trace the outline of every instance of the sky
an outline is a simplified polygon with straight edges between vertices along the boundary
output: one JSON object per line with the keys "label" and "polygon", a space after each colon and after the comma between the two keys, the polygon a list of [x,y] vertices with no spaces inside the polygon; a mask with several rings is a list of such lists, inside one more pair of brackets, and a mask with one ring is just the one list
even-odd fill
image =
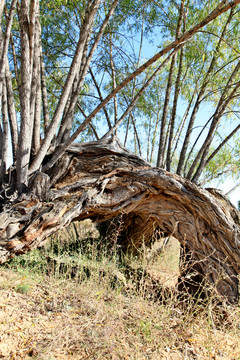
{"label": "sky", "polygon": [[[225,194],[226,194],[232,189],[233,189],[236,184],[230,177],[229,179],[222,184],[217,183],[219,182],[214,182],[214,181],[206,185],[206,187],[214,187],[220,190]],[[208,117],[209,118],[213,112],[213,109],[209,106],[205,106],[204,108],[200,109],[197,116],[196,123],[195,127],[200,126],[201,126],[202,122],[202,118]],[[153,56],[156,50],[156,45],[152,44],[155,43],[149,44],[146,40],[143,44],[143,52],[144,58],[148,59],[149,58]],[[238,208],[238,201],[240,201],[240,186],[237,188],[229,194],[227,195],[233,205]],[[183,115],[183,112],[184,114],[186,108],[185,104],[182,104],[182,109],[180,108],[179,110],[179,104],[178,107],[178,112]],[[199,145],[200,146],[201,145],[201,141],[200,140]],[[157,42],[157,38],[156,36],[156,40]]]}
{"label": "sky", "polygon": [[[160,40],[159,38],[159,34],[153,34],[153,41],[154,42],[150,43],[144,38],[143,47],[142,51],[143,57],[146,60],[150,58],[154,55],[156,51],[159,51],[159,47],[157,50],[157,44],[158,44]],[[229,180],[224,183],[220,185],[218,183],[214,183],[206,185],[206,187],[214,187],[218,188],[224,192],[225,194],[233,188],[235,184],[230,178]],[[232,192],[228,195],[230,200],[236,207],[238,206],[238,202],[240,199],[240,187],[237,188],[237,189]],[[201,118],[211,111],[211,109],[207,109],[205,108],[200,111],[198,117],[199,115],[199,120],[197,120],[197,124],[201,125]],[[11,155],[9,155],[9,161],[8,165],[11,165],[12,159]],[[182,111],[183,113],[185,110],[185,106],[183,106]],[[135,44],[136,46],[136,51],[139,45],[140,44]],[[181,109],[178,108],[178,110],[181,114]],[[200,144],[201,146],[201,141]]]}

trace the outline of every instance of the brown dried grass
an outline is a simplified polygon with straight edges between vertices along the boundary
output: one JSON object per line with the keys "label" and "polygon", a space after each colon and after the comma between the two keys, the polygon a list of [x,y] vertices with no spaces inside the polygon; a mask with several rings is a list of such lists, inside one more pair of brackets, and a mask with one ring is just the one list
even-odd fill
{"label": "brown dried grass", "polygon": [[[145,286],[144,279],[137,292],[134,288],[134,278],[112,287],[112,273],[121,272],[116,263],[104,263],[103,258],[101,264],[97,263],[90,276],[81,282],[70,278],[67,272],[64,277],[53,271],[47,276],[33,270],[29,267],[17,266],[10,268],[1,268],[0,277],[0,357],[7,360],[34,359],[45,360],[66,359],[118,359],[139,360],[146,359],[159,360],[198,359],[235,360],[240,359],[240,312],[238,307],[232,307],[223,304],[221,308],[215,307],[212,299],[206,304],[194,304],[190,302],[186,305],[179,302],[175,291],[169,292],[170,295],[165,303],[151,300],[150,287]],[[173,288],[174,282],[173,274],[177,275],[176,263],[178,255],[177,245],[172,241],[166,251],[149,264],[142,256],[141,265],[149,270],[167,286]],[[133,266],[138,266],[138,259],[133,259]],[[99,271],[104,267],[106,272]]]}

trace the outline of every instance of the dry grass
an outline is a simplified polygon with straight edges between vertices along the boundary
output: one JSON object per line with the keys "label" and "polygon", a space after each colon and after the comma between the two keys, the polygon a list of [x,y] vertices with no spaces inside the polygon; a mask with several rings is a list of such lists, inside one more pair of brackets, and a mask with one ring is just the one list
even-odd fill
{"label": "dry grass", "polygon": [[[142,281],[136,292],[134,288],[134,279],[125,279],[122,270],[118,265],[116,259],[96,258],[94,267],[94,256],[88,259],[88,266],[91,267],[91,275],[83,277],[77,276],[73,279],[69,279],[70,271],[62,277],[55,268],[46,275],[37,270],[37,255],[33,253],[30,263],[20,261],[12,264],[10,268],[3,268],[0,273],[0,357],[7,360],[26,359],[52,360],[57,359],[117,359],[121,360],[162,359],[214,359],[235,360],[240,359],[240,312],[238,307],[230,307],[224,304],[221,308],[215,308],[212,301],[204,305],[180,304],[173,290],[166,302],[154,301],[150,299],[151,288]],[[178,252],[176,243],[172,242],[166,252],[149,264],[142,258],[140,264],[157,277],[162,279],[163,284],[172,286],[177,273],[176,260]],[[132,259],[133,266],[139,266],[137,259]],[[33,271],[29,265],[35,263]],[[113,287],[113,279],[117,280]],[[86,258],[83,265],[87,264]]]}

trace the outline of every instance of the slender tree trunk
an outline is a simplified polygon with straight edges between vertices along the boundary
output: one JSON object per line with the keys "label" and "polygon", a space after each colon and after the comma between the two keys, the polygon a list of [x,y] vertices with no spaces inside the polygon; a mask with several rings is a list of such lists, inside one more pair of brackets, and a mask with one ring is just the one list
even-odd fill
{"label": "slender tree trunk", "polygon": [[234,97],[236,93],[240,86],[240,82],[238,82],[231,92],[226,98],[226,96],[234,80],[240,69],[240,60],[232,72],[232,73],[226,85],[218,104],[217,108],[213,117],[209,131],[205,140],[201,148],[198,152],[188,172],[187,177],[189,179],[191,179],[195,168],[202,155],[202,158],[195,174],[193,177],[195,183],[199,178],[203,169],[203,165],[208,155],[209,150],[213,137],[214,132],[226,108],[231,101]]}
{"label": "slender tree trunk", "polygon": [[223,108],[221,110],[220,114],[217,114],[214,118],[212,122],[206,139],[201,149],[202,155],[200,162],[196,171],[192,179],[193,182],[197,183],[199,179],[206,164],[207,159],[209,152],[210,146],[213,140],[213,136],[216,129],[220,121],[222,115],[229,102],[231,101],[234,96],[236,92],[240,87],[240,81],[233,91],[225,103]]}
{"label": "slender tree trunk", "polygon": [[69,139],[71,132],[76,104],[78,100],[80,92],[84,82],[86,75],[84,71],[85,64],[87,60],[88,50],[89,45],[91,36],[91,32],[87,35],[81,59],[79,73],[77,73],[72,88],[72,92],[69,96],[68,102],[67,102],[65,107],[63,116],[57,137],[57,144],[65,143]]}
{"label": "slender tree trunk", "polygon": [[9,120],[11,135],[11,139],[13,158],[13,162],[16,162],[18,149],[18,128],[16,112],[14,99],[14,95],[11,75],[8,62],[7,61],[6,68],[6,82],[7,94],[8,112]]}
{"label": "slender tree trunk", "polygon": [[[94,125],[90,123],[89,126],[97,141],[98,140],[100,139],[95,127],[93,126]],[[85,119],[87,116],[81,107],[79,103],[77,103],[77,106],[80,111],[84,117]]]}
{"label": "slender tree trunk", "polygon": [[222,141],[219,145],[211,154],[206,161],[206,165],[205,163],[206,166],[216,155],[227,142],[240,130],[240,124],[238,124],[232,132]]}
{"label": "slender tree trunk", "polygon": [[165,97],[162,116],[161,121],[160,135],[159,142],[159,147],[158,151],[157,164],[155,164],[159,167],[163,167],[165,159],[164,160],[165,150],[165,146],[164,146],[166,138],[166,132],[167,120],[168,110],[171,92],[172,82],[175,65],[176,58],[175,54],[172,58],[169,72],[168,76],[168,80]]}
{"label": "slender tree trunk", "polygon": [[[15,12],[17,0],[13,0],[11,5],[6,28],[3,44],[2,43],[1,48],[0,68],[0,99],[2,96],[3,84],[5,77],[5,71],[7,59],[8,48],[10,39],[12,23],[14,14]],[[1,4],[0,6],[0,13],[2,19],[2,13]],[[2,35],[1,33],[0,36]]]}
{"label": "slender tree trunk", "polygon": [[[194,150],[204,131],[209,125],[210,124],[213,117],[213,116],[209,119],[208,119],[202,127],[200,133],[199,131],[198,135],[195,140],[188,154],[187,158],[185,162],[183,174],[184,177],[187,177],[187,174],[189,170],[188,167],[190,164],[190,160]],[[201,155],[202,154],[198,155],[201,156]]]}
{"label": "slender tree trunk", "polygon": [[[164,104],[161,122],[159,145],[157,164],[158,167],[163,167],[165,161],[166,139],[169,137],[166,137],[166,130],[167,122],[168,110],[170,99],[173,78],[176,59],[177,53],[172,58],[168,77],[168,81],[166,91]],[[184,1],[181,1],[181,5],[179,9],[179,13],[177,26],[176,31],[176,40],[178,40],[180,36],[181,28],[183,20],[184,8]],[[181,75],[178,71],[178,76],[175,94],[174,103],[176,107],[177,103],[175,104],[176,97],[178,97],[178,92],[177,88],[179,88],[180,78]],[[175,117],[172,116],[170,122],[170,136],[173,135]],[[169,154],[168,156],[167,165],[170,169],[170,150],[168,150]],[[169,140],[169,147],[171,147],[171,140]],[[183,63],[180,61],[180,65]]]}
{"label": "slender tree trunk", "polygon": [[[240,0],[234,0],[227,4],[223,1],[201,22],[194,26],[179,38],[167,46],[132,73],[129,77],[125,79],[122,83],[118,85],[116,89],[107,96],[102,103],[97,106],[93,112],[88,116],[66,143],[60,150],[56,152],[48,166],[56,161],[63,153],[68,145],[71,144],[92,120],[99,111],[120,91],[132,80],[137,76],[142,73],[145,69],[151,65],[163,56],[173,49],[179,49],[187,41],[198,31],[203,27],[225,12],[239,4]],[[48,134],[43,142],[39,151],[30,168],[29,175],[36,171],[40,166],[45,155],[49,147],[51,141],[54,136],[61,114],[67,100],[66,94],[65,90],[69,89],[69,84],[69,78],[66,82],[65,89],[63,92],[64,96],[62,95],[55,113],[54,118],[51,123]],[[72,78],[72,66],[69,73],[69,77]],[[79,52],[77,50],[76,54]]]}
{"label": "slender tree trunk", "polygon": [[146,82],[143,86],[138,92],[133,99],[127,109],[118,121],[112,128],[112,129],[107,132],[102,138],[106,138],[114,133],[114,132],[117,128],[123,122],[126,117],[132,110],[134,106],[137,102],[146,89],[157,76],[162,69],[168,62],[176,53],[178,50],[178,48],[176,48],[173,52],[168,55],[168,56],[154,72]]}
{"label": "slender tree trunk", "polygon": [[7,166],[8,148],[8,128],[9,128],[8,124],[8,120],[7,101],[6,86],[7,85],[3,84],[2,99],[2,125],[3,129],[2,134],[2,140],[1,157],[0,176],[0,181],[1,183],[6,173]]}
{"label": "slender tree trunk", "polygon": [[170,122],[170,131],[168,139],[168,145],[166,163],[166,167],[167,171],[171,171],[171,164],[172,156],[171,158],[173,140],[175,124],[177,105],[180,92],[180,84],[182,72],[183,62],[183,57],[184,49],[181,49],[179,63],[178,73],[175,87],[175,91],[173,105]]}
{"label": "slender tree trunk", "polygon": [[28,185],[28,169],[29,165],[31,144],[32,136],[32,131],[33,125],[31,120],[30,111],[30,103],[31,81],[32,76],[31,72],[30,61],[30,50],[29,27],[29,0],[22,0],[20,10],[21,38],[21,82],[20,93],[21,115],[21,124],[19,142],[19,148],[17,162],[17,189],[21,192],[24,187]]}
{"label": "slender tree trunk", "polygon": [[2,18],[4,10],[5,2],[5,0],[1,0],[0,5],[0,26],[2,23]]}
{"label": "slender tree trunk", "polygon": [[176,152],[177,148],[181,138],[181,135],[183,131],[187,118],[189,114],[192,103],[196,94],[197,89],[197,85],[194,90],[194,92],[189,102],[186,110],[181,120],[181,122],[175,135],[175,137],[173,141],[175,144],[174,149],[172,153],[172,158]]}
{"label": "slender tree trunk", "polygon": [[[104,99],[101,92],[100,87],[99,87],[92,70],[90,66],[89,71],[95,86],[98,94],[99,96],[100,101],[102,102]],[[103,109],[107,122],[109,129],[109,131],[112,127],[111,121],[109,117],[109,115],[105,106],[104,105]]]}
{"label": "slender tree trunk", "polygon": [[[137,68],[138,68],[140,63],[142,51],[143,44],[144,30],[144,17],[143,15],[142,21],[141,34],[140,39],[140,43],[139,47],[138,56],[136,67]],[[127,141],[129,129],[131,117],[131,113],[130,113],[127,124],[125,138],[124,142],[124,146],[125,146]],[[133,81],[132,92],[132,97],[133,99],[136,89],[136,77]],[[126,96],[124,96],[124,97],[126,101]]]}
{"label": "slender tree trunk", "polygon": [[128,117],[126,129],[124,143],[124,147],[126,147],[127,140],[130,126],[130,114]]}
{"label": "slender tree trunk", "polygon": [[[129,118],[128,121],[132,123],[133,127],[135,143],[136,147],[135,145],[135,153],[139,153],[140,156],[142,156],[141,146],[141,142],[139,136],[136,124],[133,114],[133,112],[132,110],[129,114]],[[129,105],[127,97],[124,93],[123,95],[125,100],[128,107],[129,107]],[[134,87],[132,92],[132,96],[133,95],[135,91],[135,87]],[[125,140],[124,145],[126,142],[126,137],[125,135]],[[125,118],[127,116],[126,114]],[[129,128],[129,123],[128,125]],[[127,136],[127,131],[126,134]]]}
{"label": "slender tree trunk", "polygon": [[[109,51],[110,59],[110,65],[112,77],[113,84],[112,88],[113,92],[115,90],[117,86],[116,81],[115,70],[116,72],[115,68],[112,51],[112,38],[110,37]],[[113,99],[114,101],[114,124],[116,124],[118,119],[118,110],[117,99],[117,95],[115,95]],[[116,136],[117,132],[117,130],[115,133]]]}
{"label": "slender tree trunk", "polygon": [[187,130],[180,155],[178,163],[177,172],[177,174],[181,175],[185,160],[187,151],[189,145],[190,139],[195,121],[201,102],[203,98],[211,75],[214,69],[215,64],[216,64],[218,53],[227,30],[229,24],[232,18],[234,13],[234,9],[232,8],[230,12],[229,16],[223,28],[222,33],[220,37],[214,53],[213,57],[206,74],[202,85],[197,98],[189,122]]}
{"label": "slender tree trunk", "polygon": [[39,16],[38,9],[34,9],[35,13],[34,18],[35,24],[30,25],[35,27],[34,34],[35,34],[34,45],[34,52],[32,53],[33,59],[32,58],[33,64],[33,71],[31,91],[30,107],[31,109],[31,120],[33,124],[33,128],[32,151],[32,155],[36,154],[40,147],[40,138],[41,116],[41,87],[40,64],[40,31],[41,29],[39,21]]}
{"label": "slender tree trunk", "polygon": [[17,57],[15,47],[14,40],[12,34],[11,35],[10,39],[11,43],[12,53],[13,55],[14,69],[16,81],[17,83],[18,93],[20,93],[20,81],[19,76],[20,70],[19,72],[17,61]]}
{"label": "slender tree trunk", "polygon": [[[133,125],[134,133],[134,135],[136,139],[138,150],[139,155],[142,156],[141,146],[141,142],[139,136],[136,125],[133,115],[132,111],[130,114],[131,121]],[[137,151],[136,152],[137,154]]]}
{"label": "slender tree trunk", "polygon": [[39,13],[39,0],[32,0],[30,1],[29,18],[29,42],[30,60],[30,64],[31,72],[33,73],[34,60],[35,56],[35,47],[39,42],[38,30],[36,27],[36,16],[39,16],[38,11]]}
{"label": "slender tree trunk", "polygon": [[[69,145],[75,141],[78,136],[88,125],[93,118],[106,104],[109,100],[108,96],[85,120],[75,132],[69,139],[69,140],[58,149],[54,153],[51,159],[44,167],[44,171],[52,167],[63,154]],[[178,51],[177,47],[162,63],[155,71],[138,93],[136,95],[128,108],[118,121],[101,139],[105,139],[109,136],[112,135],[117,128],[123,121],[127,115],[131,112],[135,104],[138,100],[147,87],[151,82],[156,77],[159,72],[171,58],[174,53]],[[34,168],[30,170],[30,174],[34,172]],[[114,92],[110,93],[113,94]]]}
{"label": "slender tree trunk", "polygon": [[[119,1],[120,0],[114,0],[110,8],[108,13],[103,22],[94,42],[87,57],[87,53],[90,39],[91,31],[89,33],[85,43],[84,52],[82,58],[82,60],[79,77],[76,78],[76,87],[73,91],[71,100],[70,105],[63,120],[61,124],[60,129],[64,129],[67,125],[72,123],[73,119],[74,111],[78,101],[79,94],[81,90],[84,83],[87,72],[89,70],[91,61],[97,47],[102,37],[112,15]],[[111,126],[111,123],[106,110],[105,114],[107,117],[108,125]],[[65,137],[62,143],[67,142]],[[93,27],[93,22],[92,25]]]}
{"label": "slender tree trunk", "polygon": [[156,139],[157,131],[160,119],[160,106],[158,106],[158,110],[157,115],[155,126],[152,139],[152,146],[151,151],[150,162],[152,165],[153,161],[153,155],[156,142]]}
{"label": "slender tree trunk", "polygon": [[41,96],[41,82],[40,67],[40,63],[38,63],[38,68],[36,82],[37,82],[36,93],[35,105],[34,114],[34,122],[33,141],[33,147],[32,145],[33,154],[36,154],[40,147],[40,141],[41,121],[41,103],[42,105]]}
{"label": "slender tree trunk", "polygon": [[41,79],[41,87],[42,99],[42,103],[44,123],[44,134],[46,134],[50,121],[50,119],[48,107],[48,103],[47,90],[46,81],[45,68],[43,59],[42,46],[40,42],[40,61]]}
{"label": "slender tree trunk", "polygon": [[48,150],[52,140],[54,137],[69,96],[72,89],[73,83],[76,75],[80,69],[80,61],[82,57],[83,52],[86,39],[88,35],[91,30],[95,16],[99,7],[101,0],[96,0],[91,6],[88,10],[86,15],[82,29],[72,63],[68,73],[68,75],[61,94],[59,101],[52,120],[49,126],[45,137],[38,152],[31,165],[30,169],[30,173],[36,171],[40,166]]}
{"label": "slender tree trunk", "polygon": [[147,143],[147,155],[146,157],[148,162],[150,162],[150,148],[151,138],[152,122],[152,117],[150,117],[148,125]]}

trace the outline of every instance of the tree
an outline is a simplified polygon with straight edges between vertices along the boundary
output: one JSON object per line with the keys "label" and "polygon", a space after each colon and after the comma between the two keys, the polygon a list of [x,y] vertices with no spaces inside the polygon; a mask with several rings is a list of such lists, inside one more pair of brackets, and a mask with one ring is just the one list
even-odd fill
{"label": "tree", "polygon": [[[113,37],[111,21],[120,16],[119,10],[127,1],[86,1],[80,4],[73,0],[68,3],[59,0],[46,3],[37,0],[7,1],[1,17],[3,28],[1,35],[0,85],[2,104],[2,126],[0,132],[1,160],[2,211],[0,215],[1,241],[0,262],[4,261],[17,254],[22,253],[43,244],[48,235],[75,219],[89,217],[99,221],[125,214],[132,214],[127,217],[123,243],[132,236],[131,225],[144,214],[143,219],[150,218],[145,237],[148,241],[156,226],[169,233],[173,233],[183,244],[192,250],[191,267],[211,283],[218,281],[217,291],[234,301],[237,295],[238,251],[233,250],[233,239],[231,231],[234,226],[238,229],[238,219],[232,207],[226,215],[220,201],[182,178],[171,176],[163,170],[152,170],[147,163],[123,149],[117,142],[108,142],[107,137],[114,135],[121,123],[131,121],[134,127],[134,107],[143,96],[145,90],[155,81],[162,70],[171,62],[169,77],[172,75],[179,50],[178,80],[182,77],[183,47],[198,32],[230,9],[235,9],[240,0],[223,1],[207,14],[201,13],[202,20],[187,29],[185,22],[186,8],[183,0],[179,9],[179,19],[175,38],[142,65],[137,60],[137,65],[125,79],[118,78],[116,60],[113,55]],[[45,42],[54,39],[49,27],[53,11],[49,10],[49,19],[41,19],[41,5],[56,8],[58,17],[69,25],[68,11],[76,12],[75,21],[71,34],[61,33],[71,46],[71,60],[64,56],[68,69],[47,69],[56,65],[63,50],[53,46],[53,54],[47,57],[43,49],[49,48]],[[200,166],[194,177],[199,175],[206,163],[212,137],[225,110],[236,95],[239,83],[235,83],[238,69],[238,63],[231,73],[216,109],[207,138],[193,164]],[[92,72],[91,64],[95,59],[98,47],[107,43],[111,83],[111,92],[104,98],[98,85],[99,77]],[[104,107],[109,129],[103,136],[101,141],[80,146],[71,145]],[[83,114],[81,94],[89,89],[89,74],[101,101],[79,126],[75,120],[76,108]],[[169,212],[161,222],[149,209],[157,198],[162,199],[162,194],[172,200]],[[173,142],[175,109],[179,94],[179,80],[175,86],[173,113],[170,123],[169,150]],[[13,167],[7,171],[8,125],[10,129],[14,163]],[[175,216],[172,209],[176,206],[189,212],[194,211],[194,219],[186,220],[180,211]],[[106,105],[113,99],[114,126],[108,118]],[[202,200],[214,214],[209,222],[203,215]],[[127,103],[124,113],[118,115],[117,95]],[[133,79],[133,86],[130,99],[124,92]],[[208,253],[213,240],[216,245],[214,257]],[[194,209],[188,204],[195,196],[197,200]],[[136,85],[137,76],[145,80],[141,86]],[[140,2],[142,7],[150,6],[148,0]],[[189,239],[190,230],[195,232],[194,240]],[[98,137],[96,130],[92,124],[90,130]],[[201,265],[206,254],[207,267]],[[214,229],[217,223],[221,224],[221,230]],[[137,139],[138,131],[135,124],[134,132]],[[158,176],[163,180],[163,186],[159,184]],[[141,231],[134,243],[139,243]],[[168,149],[168,168],[171,154]],[[50,81],[54,77],[54,87]],[[143,73],[147,68],[146,79]],[[75,32],[78,36],[75,44]],[[166,205],[166,198],[161,204]],[[174,200],[179,199],[177,206]],[[14,18],[15,10],[18,16]]]}
{"label": "tree", "polygon": [[47,237],[68,224],[73,220],[81,220],[89,218],[100,223],[119,218],[120,223],[118,244],[124,249],[133,251],[141,247],[143,243],[147,246],[151,243],[155,230],[175,236],[183,246],[191,249],[191,257],[182,270],[182,275],[188,275],[185,282],[181,279],[181,286],[192,289],[203,282],[209,287],[204,289],[207,293],[213,289],[232,302],[236,300],[238,293],[238,279],[240,259],[239,242],[239,232],[240,220],[238,211],[219,193],[212,189],[204,190],[188,180],[159,168],[153,168],[144,160],[123,148],[117,139],[71,145],[59,162],[55,164],[47,174],[38,172],[31,182],[32,197],[22,196],[21,201],[9,202],[0,216],[1,236],[0,260],[3,262],[15,255],[22,254],[43,245]]}

